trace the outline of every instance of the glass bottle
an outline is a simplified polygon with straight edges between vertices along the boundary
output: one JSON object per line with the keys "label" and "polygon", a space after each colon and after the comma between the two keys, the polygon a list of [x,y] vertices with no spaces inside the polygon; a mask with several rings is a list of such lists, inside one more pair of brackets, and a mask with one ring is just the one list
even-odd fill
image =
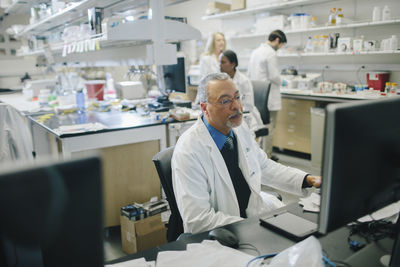
{"label": "glass bottle", "polygon": [[391,83],[390,82],[386,82],[385,84],[385,88],[384,91],[385,91],[388,96],[391,90]]}
{"label": "glass bottle", "polygon": [[319,35],[315,35],[314,37],[313,46],[312,45],[313,49],[312,48],[313,52],[319,52],[320,50],[319,39]]}
{"label": "glass bottle", "polygon": [[328,21],[328,25],[331,26],[337,25],[336,24],[336,8],[331,8],[329,17]]}
{"label": "glass bottle", "polygon": [[338,8],[337,11],[336,19],[336,23],[337,25],[341,25],[343,22],[344,15],[342,9],[343,8]]}
{"label": "glass bottle", "polygon": [[317,25],[317,21],[316,23],[317,18],[316,17],[312,17],[311,20],[311,27],[316,27]]}
{"label": "glass bottle", "polygon": [[400,88],[398,87],[398,83],[394,83],[396,82],[392,83],[392,87],[391,91],[393,95],[400,95]]}

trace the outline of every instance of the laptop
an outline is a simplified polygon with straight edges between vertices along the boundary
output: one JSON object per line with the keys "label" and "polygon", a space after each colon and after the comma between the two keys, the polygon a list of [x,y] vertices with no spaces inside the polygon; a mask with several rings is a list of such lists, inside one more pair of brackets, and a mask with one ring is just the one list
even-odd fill
{"label": "laptop", "polygon": [[318,228],[318,224],[311,220],[301,217],[290,211],[287,207],[283,207],[260,217],[260,224],[265,227],[277,232],[287,237],[296,241],[300,241],[317,232]]}

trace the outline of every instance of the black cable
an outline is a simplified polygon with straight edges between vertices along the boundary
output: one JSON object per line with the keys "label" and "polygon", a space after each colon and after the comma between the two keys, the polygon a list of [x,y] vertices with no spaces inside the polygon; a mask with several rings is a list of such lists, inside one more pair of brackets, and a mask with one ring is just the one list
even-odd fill
{"label": "black cable", "polygon": [[359,76],[359,74],[361,70],[361,69],[365,69],[365,66],[363,65],[359,67],[356,72],[357,79],[360,85],[361,84],[362,84],[361,80]]}
{"label": "black cable", "polygon": [[[244,245],[250,246],[253,248],[248,248],[248,249],[256,251],[259,257],[261,255],[259,250],[253,245],[249,243],[240,243],[239,245],[239,249]],[[244,249],[246,249],[245,247]]]}

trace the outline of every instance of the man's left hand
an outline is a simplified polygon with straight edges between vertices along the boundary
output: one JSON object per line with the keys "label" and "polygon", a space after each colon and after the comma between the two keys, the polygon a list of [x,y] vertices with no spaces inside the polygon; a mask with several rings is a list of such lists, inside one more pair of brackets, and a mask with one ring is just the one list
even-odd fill
{"label": "man's left hand", "polygon": [[306,177],[306,181],[309,186],[313,186],[314,187],[319,188],[321,184],[321,178],[322,180],[321,176],[315,176],[309,175]]}

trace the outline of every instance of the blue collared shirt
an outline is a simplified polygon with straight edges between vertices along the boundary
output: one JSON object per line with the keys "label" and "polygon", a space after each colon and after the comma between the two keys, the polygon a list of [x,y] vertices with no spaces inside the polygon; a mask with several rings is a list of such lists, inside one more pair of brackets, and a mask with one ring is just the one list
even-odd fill
{"label": "blue collared shirt", "polygon": [[234,137],[232,129],[227,136],[223,134],[216,129],[208,123],[205,117],[206,116],[202,116],[202,119],[210,134],[217,146],[219,150],[221,150],[225,143],[227,137],[229,136]]}

